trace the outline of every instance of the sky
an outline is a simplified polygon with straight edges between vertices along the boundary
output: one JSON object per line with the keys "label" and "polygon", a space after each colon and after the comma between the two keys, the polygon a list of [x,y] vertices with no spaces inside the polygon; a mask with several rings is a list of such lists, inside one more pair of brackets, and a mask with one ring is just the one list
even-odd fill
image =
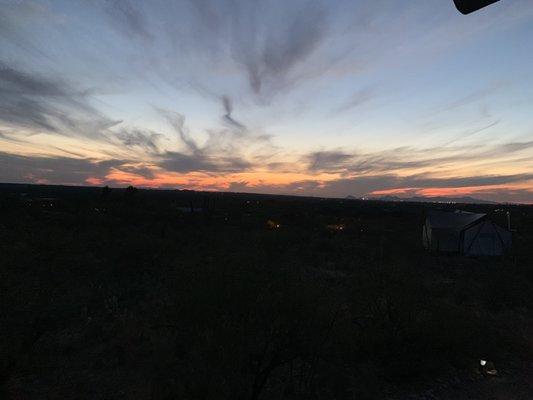
{"label": "sky", "polygon": [[328,197],[421,196],[468,196],[495,201],[533,203],[533,3],[529,0],[502,0],[471,15],[461,15],[450,0],[360,0],[288,1],[220,0],[138,1],[134,0],[52,1],[0,0],[0,182],[106,186],[127,186],[267,193]]}

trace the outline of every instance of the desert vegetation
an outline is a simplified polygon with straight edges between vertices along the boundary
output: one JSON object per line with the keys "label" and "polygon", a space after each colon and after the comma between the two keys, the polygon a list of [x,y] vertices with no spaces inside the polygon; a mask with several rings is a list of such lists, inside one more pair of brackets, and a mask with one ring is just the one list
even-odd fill
{"label": "desert vegetation", "polygon": [[[451,255],[430,255],[422,249],[420,228],[427,208],[454,208],[458,205],[419,204],[195,192],[5,185],[0,188],[0,384],[4,399],[127,398],[152,399],[334,399],[406,398],[414,393],[429,398],[480,398],[484,394],[510,393],[516,398],[530,398],[533,320],[533,208],[525,206],[509,206],[515,227],[513,252],[502,258],[467,258]],[[463,205],[463,209],[488,212],[502,205]],[[498,374],[485,374],[479,360],[489,360]]]}

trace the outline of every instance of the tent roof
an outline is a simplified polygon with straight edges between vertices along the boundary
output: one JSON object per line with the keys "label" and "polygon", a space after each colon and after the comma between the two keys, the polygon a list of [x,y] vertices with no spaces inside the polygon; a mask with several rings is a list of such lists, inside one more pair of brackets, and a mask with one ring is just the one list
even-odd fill
{"label": "tent roof", "polygon": [[428,212],[427,217],[429,223],[432,228],[449,229],[461,229],[485,217],[487,215],[485,214],[472,213],[458,210],[454,212],[434,211]]}

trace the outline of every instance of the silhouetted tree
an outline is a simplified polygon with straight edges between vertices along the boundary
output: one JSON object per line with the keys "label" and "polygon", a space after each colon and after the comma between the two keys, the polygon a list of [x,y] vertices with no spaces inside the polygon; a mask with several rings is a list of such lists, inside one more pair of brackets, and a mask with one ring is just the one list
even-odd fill
{"label": "silhouetted tree", "polygon": [[126,196],[130,197],[135,195],[138,191],[139,190],[135,187],[131,185],[127,187],[125,191]]}
{"label": "silhouetted tree", "polygon": [[101,197],[105,199],[109,197],[110,197],[111,193],[111,188],[108,188],[110,187],[106,185],[102,190],[101,195]]}

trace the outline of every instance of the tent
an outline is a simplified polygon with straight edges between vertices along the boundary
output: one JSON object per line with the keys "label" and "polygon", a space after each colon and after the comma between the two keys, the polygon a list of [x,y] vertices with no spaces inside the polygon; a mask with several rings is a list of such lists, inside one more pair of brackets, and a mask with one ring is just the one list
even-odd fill
{"label": "tent", "polygon": [[423,244],[426,249],[436,252],[453,253],[458,253],[471,256],[496,256],[504,254],[511,246],[511,232],[501,227],[487,217],[487,214],[472,213],[458,210],[454,212],[434,211],[428,212],[422,231],[423,235]]}

